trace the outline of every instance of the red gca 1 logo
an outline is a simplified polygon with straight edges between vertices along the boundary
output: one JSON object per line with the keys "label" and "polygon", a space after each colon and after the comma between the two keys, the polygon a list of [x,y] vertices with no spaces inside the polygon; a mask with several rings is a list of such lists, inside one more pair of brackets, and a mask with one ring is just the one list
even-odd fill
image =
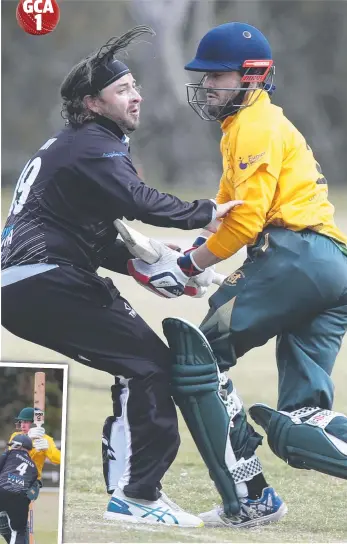
{"label": "red gca 1 logo", "polygon": [[43,35],[53,31],[59,22],[60,14],[60,10],[56,0],[21,0],[17,7],[16,15],[18,23],[26,32],[32,35]]}

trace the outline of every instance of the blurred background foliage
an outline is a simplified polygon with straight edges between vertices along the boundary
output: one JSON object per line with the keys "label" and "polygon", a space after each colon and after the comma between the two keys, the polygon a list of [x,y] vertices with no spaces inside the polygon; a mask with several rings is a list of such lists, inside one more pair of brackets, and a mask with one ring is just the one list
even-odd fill
{"label": "blurred background foliage", "polygon": [[185,83],[194,80],[194,74],[184,71],[183,66],[194,54],[199,40],[209,28],[228,21],[243,21],[257,26],[268,38],[272,46],[276,67],[276,90],[272,101],[282,107],[289,118],[302,132],[313,149],[331,187],[346,188],[347,154],[346,107],[347,61],[347,2],[330,0],[221,1],[217,0],[58,0],[61,10],[60,23],[54,32],[45,36],[28,36],[17,24],[15,16],[16,0],[2,0],[2,128],[2,159],[3,185],[10,188],[14,186],[25,163],[48,138],[61,127],[59,87],[65,75],[74,63],[103,44],[112,36],[119,35],[138,23],[153,26],[156,36],[130,48],[126,61],[143,88],[142,125],[132,137],[132,153],[140,174],[148,184],[182,193],[200,188],[201,193],[215,194],[221,172],[219,149],[220,130],[218,123],[203,122],[187,105]]}
{"label": "blurred background foliage", "polygon": [[23,407],[33,406],[34,398],[34,376],[36,371],[44,371],[46,375],[45,416],[45,422],[44,427],[47,433],[57,440],[61,440],[62,410],[63,369],[41,369],[4,366],[0,366],[0,440],[7,440],[15,430],[15,419]]}

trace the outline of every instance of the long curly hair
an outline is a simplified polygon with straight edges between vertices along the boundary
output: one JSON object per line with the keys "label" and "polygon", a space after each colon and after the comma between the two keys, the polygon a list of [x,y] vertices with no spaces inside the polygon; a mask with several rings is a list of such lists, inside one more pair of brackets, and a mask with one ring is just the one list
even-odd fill
{"label": "long curly hair", "polygon": [[129,44],[144,34],[156,35],[153,29],[144,25],[140,25],[135,27],[119,37],[112,37],[97,51],[86,57],[73,67],[65,78],[61,86],[60,91],[62,99],[62,107],[61,114],[68,124],[80,125],[96,118],[96,114],[88,109],[83,100],[86,95],[97,96],[100,92],[93,89],[93,78],[97,69],[103,64],[107,64],[110,60],[114,60],[115,56],[118,52],[127,48]]}

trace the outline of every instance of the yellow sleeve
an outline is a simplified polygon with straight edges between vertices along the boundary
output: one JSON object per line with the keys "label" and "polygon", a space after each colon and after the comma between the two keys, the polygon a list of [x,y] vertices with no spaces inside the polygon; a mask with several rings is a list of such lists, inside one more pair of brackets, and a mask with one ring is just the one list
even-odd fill
{"label": "yellow sleeve", "polygon": [[244,204],[231,211],[223,221],[217,232],[208,238],[206,243],[209,250],[219,258],[225,259],[231,256],[245,245],[254,243],[258,234],[263,230],[266,220],[275,192],[283,161],[283,139],[279,126],[268,125],[264,126],[258,122],[247,125],[241,126],[237,134],[237,138],[232,155],[228,153],[232,145],[225,145],[227,156],[223,157],[223,162],[230,164],[232,175],[222,178],[221,189],[221,198],[227,192],[229,197],[238,200],[243,200]]}
{"label": "yellow sleeve", "polygon": [[45,452],[46,458],[50,460],[53,464],[60,464],[61,458],[61,453],[60,451],[55,444],[53,438],[47,435],[44,436],[47,440],[49,444],[48,448]]}
{"label": "yellow sleeve", "polygon": [[231,197],[227,188],[226,178],[224,173],[221,179],[218,192],[216,196],[216,203],[218,204],[222,204],[227,202],[231,200]]}
{"label": "yellow sleeve", "polygon": [[278,180],[282,168],[283,158],[283,136],[279,127],[264,127],[259,124],[251,124],[251,125],[240,128],[237,139],[234,156],[230,159],[233,164],[233,176],[231,182],[234,189],[239,185],[251,177],[257,170],[261,168]]}
{"label": "yellow sleeve", "polygon": [[226,259],[230,257],[245,245],[253,243],[259,233],[263,230],[267,214],[270,208],[276,189],[277,183],[277,179],[270,174],[263,165],[252,174],[253,175],[237,186],[235,193],[235,199],[239,200],[244,200],[244,204],[231,211],[223,221],[217,232],[211,235],[206,242],[208,249],[219,258]]}

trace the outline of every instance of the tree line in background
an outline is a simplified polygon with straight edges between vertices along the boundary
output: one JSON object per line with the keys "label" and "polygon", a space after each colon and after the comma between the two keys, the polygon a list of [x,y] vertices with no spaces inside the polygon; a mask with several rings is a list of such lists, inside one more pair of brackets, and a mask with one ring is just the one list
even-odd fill
{"label": "tree line in background", "polygon": [[161,0],[61,1],[61,20],[53,34],[38,37],[26,35],[17,25],[15,17],[16,1],[2,1],[3,40],[2,66],[3,72],[3,184],[13,187],[27,159],[63,124],[60,114],[59,88],[62,80],[73,64],[105,43],[111,36],[119,35],[136,24],[148,24],[155,30],[156,36],[130,48],[127,61],[143,90],[142,125],[132,137],[132,152],[140,173],[149,184],[162,187],[168,184],[181,192],[198,187],[212,195],[216,192],[221,170],[219,147],[220,130],[217,123],[202,122],[187,105],[185,83],[194,78],[194,74],[184,71],[183,66],[194,54],[199,40],[208,29],[218,24],[234,20],[247,22],[256,26],[268,37],[272,46],[276,65],[276,92],[273,98],[274,103],[283,106],[286,114],[303,133],[321,165],[330,185],[345,184],[347,137],[345,95],[347,79],[347,2],[311,0],[240,1],[198,0]]}
{"label": "tree line in background", "polygon": [[[0,367],[0,439],[7,440],[10,435],[15,429],[15,418],[23,407],[33,406],[34,388],[34,378],[35,372],[40,370],[31,368],[26,369],[21,367]],[[44,427],[47,433],[57,439],[61,439],[62,403],[63,377],[63,370],[46,368],[41,370],[46,373],[45,423]]]}

